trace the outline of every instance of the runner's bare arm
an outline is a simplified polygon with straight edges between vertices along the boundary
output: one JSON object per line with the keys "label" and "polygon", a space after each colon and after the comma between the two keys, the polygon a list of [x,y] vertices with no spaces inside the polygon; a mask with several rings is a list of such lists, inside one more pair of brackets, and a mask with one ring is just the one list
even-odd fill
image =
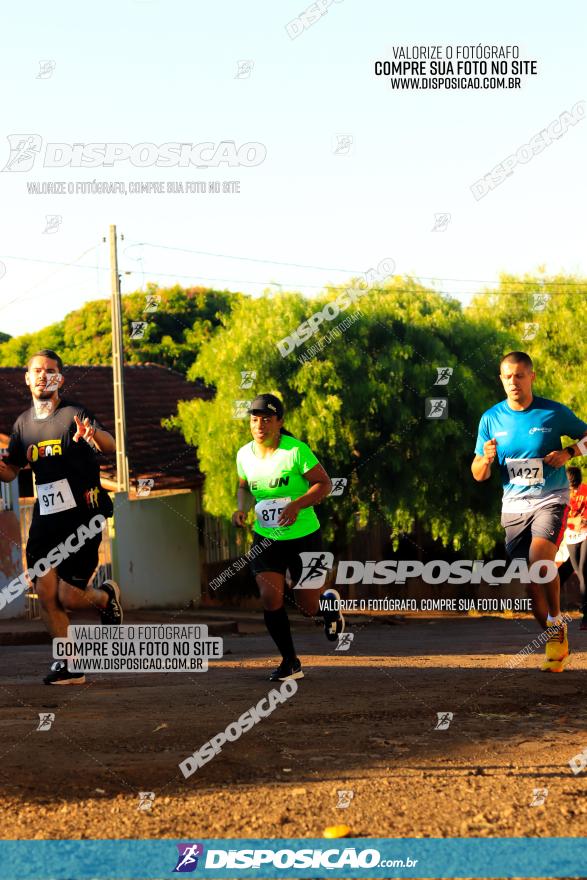
{"label": "runner's bare arm", "polygon": [[471,468],[473,476],[476,481],[486,481],[491,475],[491,467],[497,455],[497,443],[494,437],[488,441],[484,443],[484,455],[476,455],[472,463]]}
{"label": "runner's bare arm", "polygon": [[7,463],[0,457],[0,481],[7,482],[12,482],[18,475],[20,468],[15,465],[11,465]]}
{"label": "runner's bare arm", "polygon": [[587,454],[587,433],[586,431],[581,440],[577,441],[561,450],[554,450],[544,457],[544,463],[551,467],[558,468],[562,466],[575,457]]}
{"label": "runner's bare arm", "polygon": [[116,452],[116,442],[113,436],[107,431],[100,429],[96,429],[94,436],[94,440],[95,444],[101,453],[106,454],[112,454]]}
{"label": "runner's bare arm", "polygon": [[289,507],[294,506],[299,510],[314,506],[327,497],[332,489],[332,483],[330,478],[322,466],[319,463],[304,474],[304,478],[311,484],[305,494],[301,496],[287,506]]}
{"label": "runner's bare arm", "polygon": [[237,493],[237,503],[238,509],[232,514],[232,523],[239,527],[244,527],[246,523],[246,514],[252,505],[253,499],[249,489],[247,481],[239,477],[239,483]]}
{"label": "runner's bare arm", "polygon": [[305,494],[287,504],[282,511],[278,520],[278,526],[283,526],[292,525],[296,520],[300,510],[316,505],[325,497],[329,494],[332,489],[332,482],[321,464],[317,464],[308,471],[304,473],[304,478],[311,484]]}
{"label": "runner's bare arm", "polygon": [[99,451],[104,454],[110,454],[116,452],[116,444],[115,440],[110,433],[93,425],[89,418],[85,418],[83,422],[76,416],[74,416],[76,427],[76,432],[73,438],[74,442],[78,442],[82,438],[87,442],[96,446]]}

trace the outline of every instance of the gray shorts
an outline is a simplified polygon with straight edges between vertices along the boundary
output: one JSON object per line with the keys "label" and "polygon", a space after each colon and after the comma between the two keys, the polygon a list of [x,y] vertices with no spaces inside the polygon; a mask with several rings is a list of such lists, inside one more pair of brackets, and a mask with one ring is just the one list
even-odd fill
{"label": "gray shorts", "polygon": [[535,511],[516,513],[502,513],[501,524],[505,530],[505,537],[506,551],[509,558],[523,558],[529,560],[530,545],[533,538],[540,537],[550,541],[558,547],[564,535],[568,511],[568,506],[564,504],[550,504],[539,508]]}

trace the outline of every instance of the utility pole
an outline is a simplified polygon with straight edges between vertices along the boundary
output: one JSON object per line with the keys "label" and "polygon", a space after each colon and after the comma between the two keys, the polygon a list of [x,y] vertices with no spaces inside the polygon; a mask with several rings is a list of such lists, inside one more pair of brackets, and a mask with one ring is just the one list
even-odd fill
{"label": "utility pole", "polygon": [[126,443],[126,427],[124,389],[122,315],[120,288],[120,279],[118,271],[116,226],[111,224],[110,229],[111,298],[112,328],[112,355],[115,427],[116,453],[116,476],[118,492],[129,492],[129,473]]}

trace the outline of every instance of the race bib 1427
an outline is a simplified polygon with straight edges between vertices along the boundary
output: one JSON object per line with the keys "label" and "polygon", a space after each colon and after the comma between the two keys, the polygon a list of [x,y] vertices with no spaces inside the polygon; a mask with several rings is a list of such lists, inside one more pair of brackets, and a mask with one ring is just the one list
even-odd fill
{"label": "race bib 1427", "polygon": [[544,483],[543,466],[543,460],[538,458],[524,459],[510,459],[506,458],[505,462],[508,473],[509,483],[518,486],[532,486]]}

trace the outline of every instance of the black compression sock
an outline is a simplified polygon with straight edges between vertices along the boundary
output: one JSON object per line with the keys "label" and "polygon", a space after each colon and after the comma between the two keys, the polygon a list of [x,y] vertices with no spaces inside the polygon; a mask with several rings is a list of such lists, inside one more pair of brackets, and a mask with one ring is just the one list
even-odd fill
{"label": "black compression sock", "polygon": [[264,610],[264,618],[268,632],[271,636],[282,656],[286,660],[294,660],[297,656],[294,647],[291,632],[289,619],[284,605],[280,609],[272,611]]}

